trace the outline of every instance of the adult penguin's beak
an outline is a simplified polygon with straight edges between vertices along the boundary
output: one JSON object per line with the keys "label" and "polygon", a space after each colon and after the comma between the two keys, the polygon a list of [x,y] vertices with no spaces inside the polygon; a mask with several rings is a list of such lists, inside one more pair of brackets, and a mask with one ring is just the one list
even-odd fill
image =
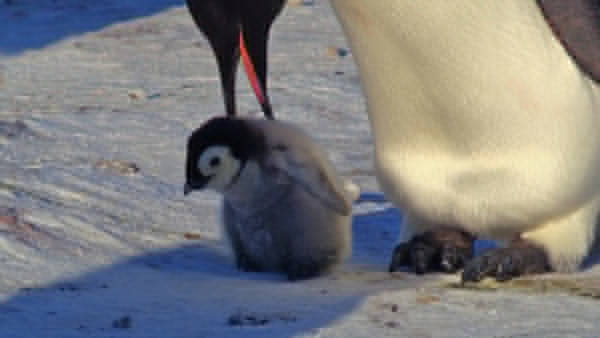
{"label": "adult penguin's beak", "polygon": [[243,32],[240,32],[239,39],[239,44],[243,63],[248,79],[257,99],[258,100],[265,115],[269,119],[274,119],[272,109],[267,92],[267,73],[266,49],[267,39],[266,37],[250,38],[252,42],[250,49],[246,45],[246,39]]}
{"label": "adult penguin's beak", "polygon": [[250,83],[266,117],[273,120],[274,117],[268,93],[267,79],[268,69],[268,44],[271,26],[274,21],[281,11],[285,4],[285,0],[263,0],[259,1],[251,0],[238,0],[240,19],[239,47],[246,72]]}
{"label": "adult penguin's beak", "polygon": [[241,55],[251,85],[266,117],[270,119],[274,118],[267,90],[267,47],[271,25],[285,4],[285,0],[187,0],[188,8],[196,24],[208,39],[216,57],[218,66],[227,116],[233,116],[237,115],[235,95],[235,82],[238,64]]}

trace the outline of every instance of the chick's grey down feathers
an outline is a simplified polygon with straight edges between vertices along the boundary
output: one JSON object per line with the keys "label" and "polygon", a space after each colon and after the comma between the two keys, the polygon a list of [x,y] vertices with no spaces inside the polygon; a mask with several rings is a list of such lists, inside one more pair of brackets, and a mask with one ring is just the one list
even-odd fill
{"label": "chick's grey down feathers", "polygon": [[224,229],[234,252],[237,266],[244,271],[275,271],[284,272],[290,280],[313,277],[325,272],[348,256],[351,250],[351,203],[357,197],[350,192],[338,176],[326,156],[306,133],[291,124],[279,121],[252,119],[215,118],[210,120],[192,134],[188,146],[187,185],[201,188],[196,182],[209,182],[211,178],[204,177],[198,170],[197,163],[206,150],[216,146],[226,147],[234,158],[240,162],[239,172],[233,174],[223,191],[223,219]]}

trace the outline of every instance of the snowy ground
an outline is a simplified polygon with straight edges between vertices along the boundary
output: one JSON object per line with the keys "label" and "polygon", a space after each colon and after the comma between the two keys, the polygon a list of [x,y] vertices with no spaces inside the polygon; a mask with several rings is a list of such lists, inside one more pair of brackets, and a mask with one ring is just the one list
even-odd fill
{"label": "snowy ground", "polygon": [[[600,267],[593,267],[576,275],[523,280],[501,286],[487,284],[478,289],[454,289],[455,276],[431,276],[424,278],[402,273],[384,273],[399,227],[400,214],[380,195],[371,167],[372,146],[365,107],[351,55],[343,55],[347,46],[327,2],[290,5],[274,26],[270,62],[270,85],[276,116],[302,125],[327,149],[339,170],[359,183],[366,195],[355,206],[353,258],[333,274],[309,281],[290,283],[277,275],[236,272],[220,237],[217,221],[217,195],[199,193],[184,199],[182,192],[185,137],[206,118],[224,112],[212,53],[179,0],[14,0],[0,3],[0,337],[347,337],[600,337]],[[258,107],[244,78],[240,78],[239,109],[242,114],[259,115]]]}

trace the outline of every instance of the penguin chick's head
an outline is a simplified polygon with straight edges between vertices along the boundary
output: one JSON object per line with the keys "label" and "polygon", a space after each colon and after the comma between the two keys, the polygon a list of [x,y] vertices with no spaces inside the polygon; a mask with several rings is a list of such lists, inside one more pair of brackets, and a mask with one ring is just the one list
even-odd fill
{"label": "penguin chick's head", "polygon": [[255,159],[261,156],[265,148],[263,135],[256,131],[244,120],[228,117],[217,117],[209,120],[199,128],[192,133],[188,140],[186,167],[186,180],[184,191],[186,195],[194,190],[211,189],[223,193],[236,179],[248,160]]}

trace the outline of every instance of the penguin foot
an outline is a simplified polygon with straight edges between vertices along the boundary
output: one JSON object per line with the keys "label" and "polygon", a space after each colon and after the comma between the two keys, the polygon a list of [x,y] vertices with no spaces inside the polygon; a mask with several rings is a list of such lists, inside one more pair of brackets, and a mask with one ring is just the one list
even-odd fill
{"label": "penguin foot", "polygon": [[517,240],[506,248],[501,248],[491,249],[482,255],[468,262],[463,271],[462,278],[462,282],[477,282],[487,277],[492,277],[499,281],[506,281],[522,275],[542,273],[552,271],[547,254],[543,249],[528,242],[521,240]]}
{"label": "penguin foot", "polygon": [[456,228],[448,227],[443,227],[414,236],[410,241],[397,245],[393,252],[392,259],[388,271],[393,272],[404,266],[413,268],[417,274],[423,274],[429,272],[445,272],[452,273],[462,268],[473,256],[473,249],[474,237],[468,233]]}

